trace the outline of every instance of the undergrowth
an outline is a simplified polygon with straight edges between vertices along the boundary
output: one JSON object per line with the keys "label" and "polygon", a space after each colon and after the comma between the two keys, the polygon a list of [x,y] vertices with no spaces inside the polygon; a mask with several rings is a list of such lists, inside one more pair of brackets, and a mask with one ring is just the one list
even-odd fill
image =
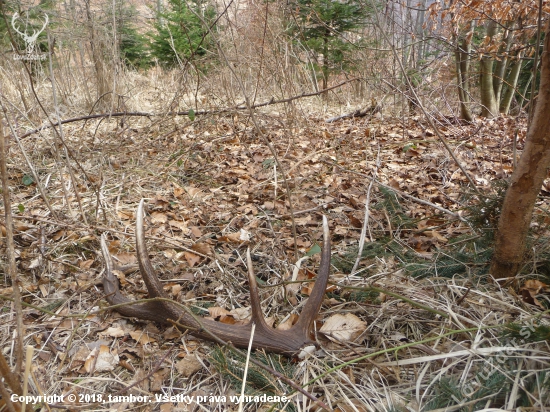
{"label": "undergrowth", "polygon": [[[470,233],[450,237],[445,245],[441,243],[431,246],[428,253],[419,253],[412,247],[408,245],[406,238],[398,239],[384,235],[364,245],[361,258],[366,268],[362,275],[367,277],[377,272],[376,259],[395,258],[399,266],[414,278],[435,277],[451,278],[457,276],[477,280],[486,278],[493,253],[494,236],[501,210],[501,206],[507,186],[505,181],[498,181],[493,184],[493,194],[483,197],[470,193],[462,200],[466,202],[465,214]],[[537,274],[547,277],[550,281],[550,239],[532,231],[527,241],[525,264],[520,274]],[[382,197],[372,208],[376,210],[385,210],[395,232],[404,229],[415,229],[418,221],[407,216],[395,193],[385,188],[380,188]],[[349,274],[357,256],[357,248],[351,248],[348,252],[333,258],[332,263],[343,272]],[[421,234],[422,229],[415,232]]]}
{"label": "undergrowth", "polygon": [[[474,378],[466,383],[462,383],[455,377],[444,377],[435,384],[431,399],[422,411],[428,411],[446,408],[462,412],[471,412],[483,409],[489,404],[494,408],[505,408],[508,400],[515,389],[516,406],[528,408],[533,406],[533,395],[537,400],[550,401],[550,374],[546,371],[534,372],[527,370],[523,370],[523,359],[509,359],[499,364],[498,357],[485,359],[485,364],[480,368],[481,372],[476,374]],[[514,389],[514,382],[520,383]]]}
{"label": "undergrowth", "polygon": [[[218,346],[216,346],[211,353],[209,359],[223,378],[230,382],[231,387],[240,395],[243,382],[246,361],[245,357]],[[291,388],[283,383],[282,381],[265,370],[249,362],[246,380],[245,395],[254,396],[268,395],[269,396],[280,396],[290,393]],[[280,373],[290,379],[292,379],[295,373],[295,367],[289,360],[280,355],[268,354],[259,351],[255,351],[250,355],[255,359]],[[286,406],[287,411],[296,411],[293,404],[280,405],[280,407]]]}

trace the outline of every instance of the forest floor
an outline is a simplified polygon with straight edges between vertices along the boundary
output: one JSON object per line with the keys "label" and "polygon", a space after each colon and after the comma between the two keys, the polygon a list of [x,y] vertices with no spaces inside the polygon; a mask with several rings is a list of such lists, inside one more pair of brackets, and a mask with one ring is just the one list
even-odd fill
{"label": "forest floor", "polygon": [[[244,114],[170,119],[116,119],[64,125],[66,148],[55,143],[51,128],[21,141],[52,209],[47,206],[30,169],[13,139],[8,165],[15,225],[15,247],[24,305],[23,317],[25,344],[34,347],[29,394],[77,395],[76,403],[59,405],[72,410],[238,410],[230,396],[240,394],[243,363],[226,349],[154,323],[125,318],[108,308],[101,283],[105,265],[99,249],[99,236],[105,234],[124,294],[138,300],[148,297],[137,267],[134,240],[135,211],[140,200],[145,198],[148,251],[168,296],[224,323],[242,323],[251,315],[244,257],[251,247],[264,314],[275,327],[286,327],[304,301],[319,262],[323,214],[329,221],[333,255],[330,283],[316,326],[318,330],[329,318],[338,325],[331,333],[316,333],[321,349],[302,360],[257,355],[335,411],[406,410],[478,410],[482,407],[513,409],[521,405],[538,411],[550,401],[548,314],[550,268],[548,237],[550,180],[546,180],[533,220],[532,254],[517,282],[497,285],[486,275],[491,233],[498,218],[498,194],[502,187],[493,183],[509,177],[525,140],[525,121],[502,117],[466,125],[441,118],[438,127],[480,192],[468,188],[468,180],[429,125],[416,116],[400,119],[375,117],[338,120],[332,124],[316,117],[290,125],[274,116],[259,117],[259,132]],[[288,396],[288,403],[246,402],[245,410],[321,410],[310,400],[264,370],[250,368],[246,394]],[[3,307],[0,325],[2,354],[13,363],[17,326],[11,298],[13,290],[6,282],[0,289]],[[351,271],[356,262],[363,226],[366,240],[355,273]],[[294,277],[305,282],[273,287]],[[294,264],[304,256],[311,257],[297,269]],[[181,396],[168,402],[157,396]],[[132,394],[143,399],[116,398]],[[278,164],[265,139],[277,153]]]}

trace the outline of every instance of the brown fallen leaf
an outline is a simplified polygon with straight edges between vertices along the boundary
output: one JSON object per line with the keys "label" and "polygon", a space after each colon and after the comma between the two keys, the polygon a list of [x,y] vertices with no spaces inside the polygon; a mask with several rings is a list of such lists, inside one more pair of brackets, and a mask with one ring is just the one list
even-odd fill
{"label": "brown fallen leaf", "polygon": [[202,369],[203,366],[201,362],[193,356],[187,356],[176,364],[176,370],[184,377],[188,377]]}
{"label": "brown fallen leaf", "polygon": [[210,307],[209,306],[208,311],[211,317],[215,319],[220,318],[220,317],[229,315],[229,311],[221,307]]}
{"label": "brown fallen leaf", "polygon": [[197,238],[199,238],[203,236],[203,235],[199,227],[195,226],[191,226],[190,229],[192,234]]}
{"label": "brown fallen leaf", "polygon": [[168,373],[168,369],[162,368],[153,374],[151,383],[150,390],[154,392],[160,392],[162,389],[163,384],[165,378]]}
{"label": "brown fallen leaf", "polygon": [[191,252],[186,252],[188,251],[184,252],[184,256],[186,260],[190,267],[194,267],[196,264],[200,262],[201,258],[202,257]]}
{"label": "brown fallen leaf", "polygon": [[134,252],[134,254],[130,253],[124,253],[126,252],[122,253],[114,254],[113,256],[119,265],[124,266],[130,265],[137,264],[137,257]]}
{"label": "brown fallen leaf", "polygon": [[92,259],[88,259],[90,260],[80,261],[79,264],[80,269],[87,270],[85,269],[90,269],[90,268],[94,262],[94,260]]}
{"label": "brown fallen leaf", "polygon": [[225,242],[238,243],[242,243],[241,237],[241,233],[239,232],[235,232],[233,233],[229,233],[222,236],[218,238],[218,241]]}
{"label": "brown fallen leaf", "polygon": [[329,339],[335,342],[353,342],[365,331],[367,324],[355,315],[350,313],[344,315],[338,314],[332,316],[327,319],[319,331],[325,335]]}
{"label": "brown fallen leaf", "polygon": [[193,250],[204,255],[210,255],[212,252],[212,247],[210,244],[203,242],[198,242],[194,244],[193,244],[191,248]]}
{"label": "brown fallen leaf", "polygon": [[536,299],[536,295],[546,292],[550,291],[550,288],[544,283],[538,280],[531,279],[526,281],[522,287],[519,292],[521,293],[523,301],[529,304],[538,306],[544,310],[544,307],[539,300]]}
{"label": "brown fallen leaf", "polygon": [[247,307],[242,307],[233,309],[229,312],[234,319],[239,321],[249,319],[251,316],[251,308]]}
{"label": "brown fallen leaf", "polygon": [[177,198],[181,198],[185,192],[186,191],[182,188],[176,185],[174,185],[173,192],[175,197]]}
{"label": "brown fallen leaf", "polygon": [[286,321],[283,322],[278,325],[276,329],[279,330],[287,330],[291,328],[298,320],[299,316],[296,314],[291,314]]}
{"label": "brown fallen leaf", "polygon": [[152,212],[151,215],[151,222],[155,224],[159,224],[166,223],[168,220],[168,218],[166,214],[159,212]]}
{"label": "brown fallen leaf", "polygon": [[198,198],[199,198],[202,191],[201,189],[190,186],[186,186],[185,189],[190,197],[193,198],[197,197]]}
{"label": "brown fallen leaf", "polygon": [[99,350],[95,348],[91,351],[86,360],[84,364],[84,368],[87,373],[112,371],[119,362],[119,358],[117,353],[114,348],[112,352],[107,345],[100,345]]}
{"label": "brown fallen leaf", "polygon": [[434,230],[430,231],[425,231],[425,234],[429,237],[431,237],[438,241],[442,243],[447,243],[448,241],[448,239],[443,236],[436,231]]}
{"label": "brown fallen leaf", "polygon": [[156,339],[148,335],[142,331],[132,331],[128,333],[130,334],[130,335],[134,340],[142,345],[144,345],[152,342],[156,342]]}
{"label": "brown fallen leaf", "polygon": [[99,333],[100,336],[121,337],[125,335],[125,331],[121,328],[118,326],[114,327],[110,327],[106,330],[102,332]]}
{"label": "brown fallen leaf", "polygon": [[182,231],[186,235],[190,233],[190,229],[187,227],[187,223],[186,221],[174,220],[170,220],[168,223],[172,229],[177,231],[178,230]]}

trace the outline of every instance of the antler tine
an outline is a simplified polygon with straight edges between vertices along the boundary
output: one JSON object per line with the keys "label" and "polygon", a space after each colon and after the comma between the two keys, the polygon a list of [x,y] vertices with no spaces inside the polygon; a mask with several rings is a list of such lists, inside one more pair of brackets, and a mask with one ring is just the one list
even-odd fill
{"label": "antler tine", "polygon": [[161,312],[159,302],[150,302],[128,305],[132,302],[120,293],[118,282],[112,271],[113,269],[113,264],[106,242],[104,233],[100,240],[102,253],[105,261],[105,271],[103,281],[103,285],[107,300],[109,304],[114,305],[126,304],[126,306],[117,307],[117,311],[123,315],[126,316],[155,321],[166,321],[157,315]]}
{"label": "antler tine", "polygon": [[265,321],[262,313],[258,289],[257,283],[253,268],[252,261],[250,254],[250,249],[247,249],[247,265],[248,269],[249,289],[252,315],[251,313],[251,321],[255,323],[257,328],[267,329],[268,327]]}
{"label": "antler tine", "polygon": [[16,32],[22,36],[25,36],[26,34],[19,31],[15,25],[15,22],[18,17],[19,19],[19,13],[17,12],[16,11],[12,17],[12,26]]}
{"label": "antler tine", "polygon": [[144,199],[142,199],[139,204],[136,214],[136,246],[138,261],[141,273],[149,293],[150,297],[167,297],[162,288],[162,286],[158,278],[155,274],[155,272],[148,255],[145,239],[143,217]]}
{"label": "antler tine", "polygon": [[49,21],[49,19],[48,14],[44,13],[45,17],[45,21],[43,26],[41,30],[39,31],[42,32],[44,30],[47,25]]}
{"label": "antler tine", "polygon": [[[252,347],[287,355],[294,355],[306,346],[314,344],[310,337],[311,328],[321,305],[328,280],[330,265],[330,242],[327,220],[323,218],[324,242],[319,275],[312,292],[296,325],[287,330],[276,330],[267,325],[262,314],[257,284],[253,270],[249,250],[247,254],[247,258],[252,314],[252,321],[244,325],[229,325],[207,319],[199,319],[177,306],[164,301],[156,301],[134,304],[120,293],[117,281],[112,272],[113,264],[103,235],[101,239],[101,247],[106,265],[103,283],[107,300],[111,305],[125,304],[115,309],[126,316],[167,323],[176,323],[180,329],[189,329],[193,335],[199,338],[216,341],[213,335],[222,340],[231,342],[238,347],[246,348],[249,342],[252,322],[257,325]],[[140,271],[148,290],[150,297],[167,297],[149,259],[145,241],[143,218],[144,204],[143,199],[138,206],[136,224],[136,246]]]}
{"label": "antler tine", "polygon": [[323,245],[319,270],[317,278],[311,293],[303,309],[298,321],[294,326],[298,329],[301,329],[306,336],[310,333],[315,318],[319,312],[326,289],[329,277],[330,269],[330,264],[331,248],[328,223],[326,216],[323,215]]}

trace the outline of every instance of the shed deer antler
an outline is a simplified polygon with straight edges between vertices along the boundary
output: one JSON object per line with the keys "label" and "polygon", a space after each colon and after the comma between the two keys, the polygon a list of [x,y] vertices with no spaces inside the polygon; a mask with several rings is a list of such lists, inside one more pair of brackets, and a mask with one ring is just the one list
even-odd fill
{"label": "shed deer antler", "polygon": [[[296,354],[304,347],[315,344],[310,335],[315,318],[319,312],[329,276],[330,262],[330,240],[327,220],[323,216],[323,246],[320,267],[317,280],[300,316],[296,324],[287,330],[277,330],[267,325],[262,315],[257,284],[250,260],[248,264],[249,283],[252,314],[251,322],[244,325],[230,325],[207,319],[198,319],[177,305],[164,301],[154,301],[132,304],[130,300],[120,293],[117,279],[112,272],[113,264],[104,237],[101,238],[101,246],[106,265],[103,283],[107,301],[112,305],[127,304],[116,308],[118,312],[125,316],[155,321],[166,324],[175,323],[181,329],[189,329],[191,334],[199,338],[214,341],[213,335],[238,347],[244,348],[248,347],[252,323],[256,324],[252,348],[262,348],[269,352],[281,353],[290,356]],[[151,298],[167,298],[150,262],[145,243],[143,216],[144,201],[142,199],[137,210],[136,229],[136,247],[140,271]]]}

